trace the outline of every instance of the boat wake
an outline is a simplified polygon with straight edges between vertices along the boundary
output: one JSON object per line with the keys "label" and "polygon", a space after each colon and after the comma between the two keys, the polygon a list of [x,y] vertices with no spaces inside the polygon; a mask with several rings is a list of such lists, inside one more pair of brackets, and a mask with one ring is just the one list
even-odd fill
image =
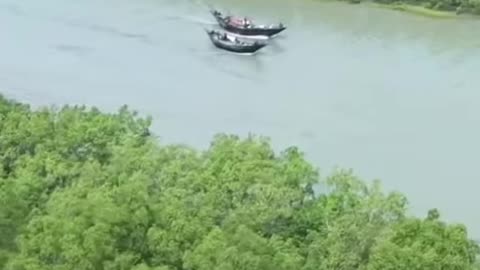
{"label": "boat wake", "polygon": [[206,19],[204,18],[192,16],[187,16],[182,18],[190,22],[202,24],[211,25],[215,25],[216,23],[215,21]]}
{"label": "boat wake", "polygon": [[167,18],[168,20],[172,20],[183,21],[193,23],[207,25],[216,25],[216,22],[211,20],[206,19],[201,17],[193,16],[168,16]]}
{"label": "boat wake", "polygon": [[261,54],[261,51],[254,51],[256,52],[247,53],[231,52],[228,53],[231,54],[241,56],[249,56]]}

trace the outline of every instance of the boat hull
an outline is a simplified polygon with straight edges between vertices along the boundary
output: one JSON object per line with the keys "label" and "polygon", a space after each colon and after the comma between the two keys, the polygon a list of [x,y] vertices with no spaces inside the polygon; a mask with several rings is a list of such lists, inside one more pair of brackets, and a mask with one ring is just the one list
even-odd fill
{"label": "boat hull", "polygon": [[266,43],[260,43],[256,42],[248,44],[249,43],[236,43],[229,40],[222,40],[220,37],[221,33],[214,31],[207,31],[207,35],[208,34],[211,41],[215,47],[228,51],[238,53],[251,54],[256,52],[261,49],[267,45]]}
{"label": "boat hull", "polygon": [[274,34],[274,36],[256,35],[243,35],[231,32],[229,32],[230,35],[243,39],[252,40],[265,41],[270,39],[276,36]]}

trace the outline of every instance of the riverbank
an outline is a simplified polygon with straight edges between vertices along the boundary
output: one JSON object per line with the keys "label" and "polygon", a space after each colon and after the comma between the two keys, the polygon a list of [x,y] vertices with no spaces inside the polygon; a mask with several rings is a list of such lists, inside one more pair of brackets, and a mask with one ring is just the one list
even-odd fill
{"label": "riverbank", "polygon": [[372,2],[368,4],[380,8],[395,10],[409,13],[426,17],[434,18],[447,19],[451,19],[460,17],[455,12],[430,9],[423,6],[408,4],[402,3],[386,4],[380,3]]}
{"label": "riverbank", "polygon": [[449,2],[440,0],[426,1],[405,1],[407,2],[392,0],[394,1],[376,0],[346,0],[352,4],[366,4],[381,8],[401,11],[426,17],[448,19],[464,17],[471,17],[480,15],[480,1],[465,1],[467,0],[453,1]]}

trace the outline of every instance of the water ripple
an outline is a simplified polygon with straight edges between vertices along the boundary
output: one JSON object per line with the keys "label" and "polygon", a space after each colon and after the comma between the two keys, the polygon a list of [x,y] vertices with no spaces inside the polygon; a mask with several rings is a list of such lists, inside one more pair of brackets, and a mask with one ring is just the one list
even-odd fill
{"label": "water ripple", "polygon": [[83,56],[93,51],[93,49],[89,47],[74,45],[63,44],[59,44],[54,46],[55,50],[62,52],[72,53],[79,56]]}

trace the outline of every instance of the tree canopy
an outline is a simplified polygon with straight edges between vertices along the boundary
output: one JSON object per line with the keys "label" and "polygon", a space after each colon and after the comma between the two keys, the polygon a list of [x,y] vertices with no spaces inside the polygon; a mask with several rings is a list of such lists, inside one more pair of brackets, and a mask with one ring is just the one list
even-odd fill
{"label": "tree canopy", "polygon": [[[150,121],[123,106],[117,113],[104,113],[95,108],[80,106],[65,106],[59,109],[45,108],[34,110],[27,105],[0,97],[0,269],[13,270],[270,270],[465,270],[474,269],[479,248],[469,237],[465,225],[444,223],[435,208],[424,217],[414,217],[407,213],[408,200],[400,193],[383,191],[379,182],[368,183],[361,180],[349,170],[339,170],[328,176],[321,177],[317,169],[305,159],[303,153],[294,146],[276,154],[267,138],[252,136],[243,139],[235,135],[219,134],[203,152],[183,145],[163,145],[149,131]],[[314,192],[313,187],[319,184],[321,192]]]}

